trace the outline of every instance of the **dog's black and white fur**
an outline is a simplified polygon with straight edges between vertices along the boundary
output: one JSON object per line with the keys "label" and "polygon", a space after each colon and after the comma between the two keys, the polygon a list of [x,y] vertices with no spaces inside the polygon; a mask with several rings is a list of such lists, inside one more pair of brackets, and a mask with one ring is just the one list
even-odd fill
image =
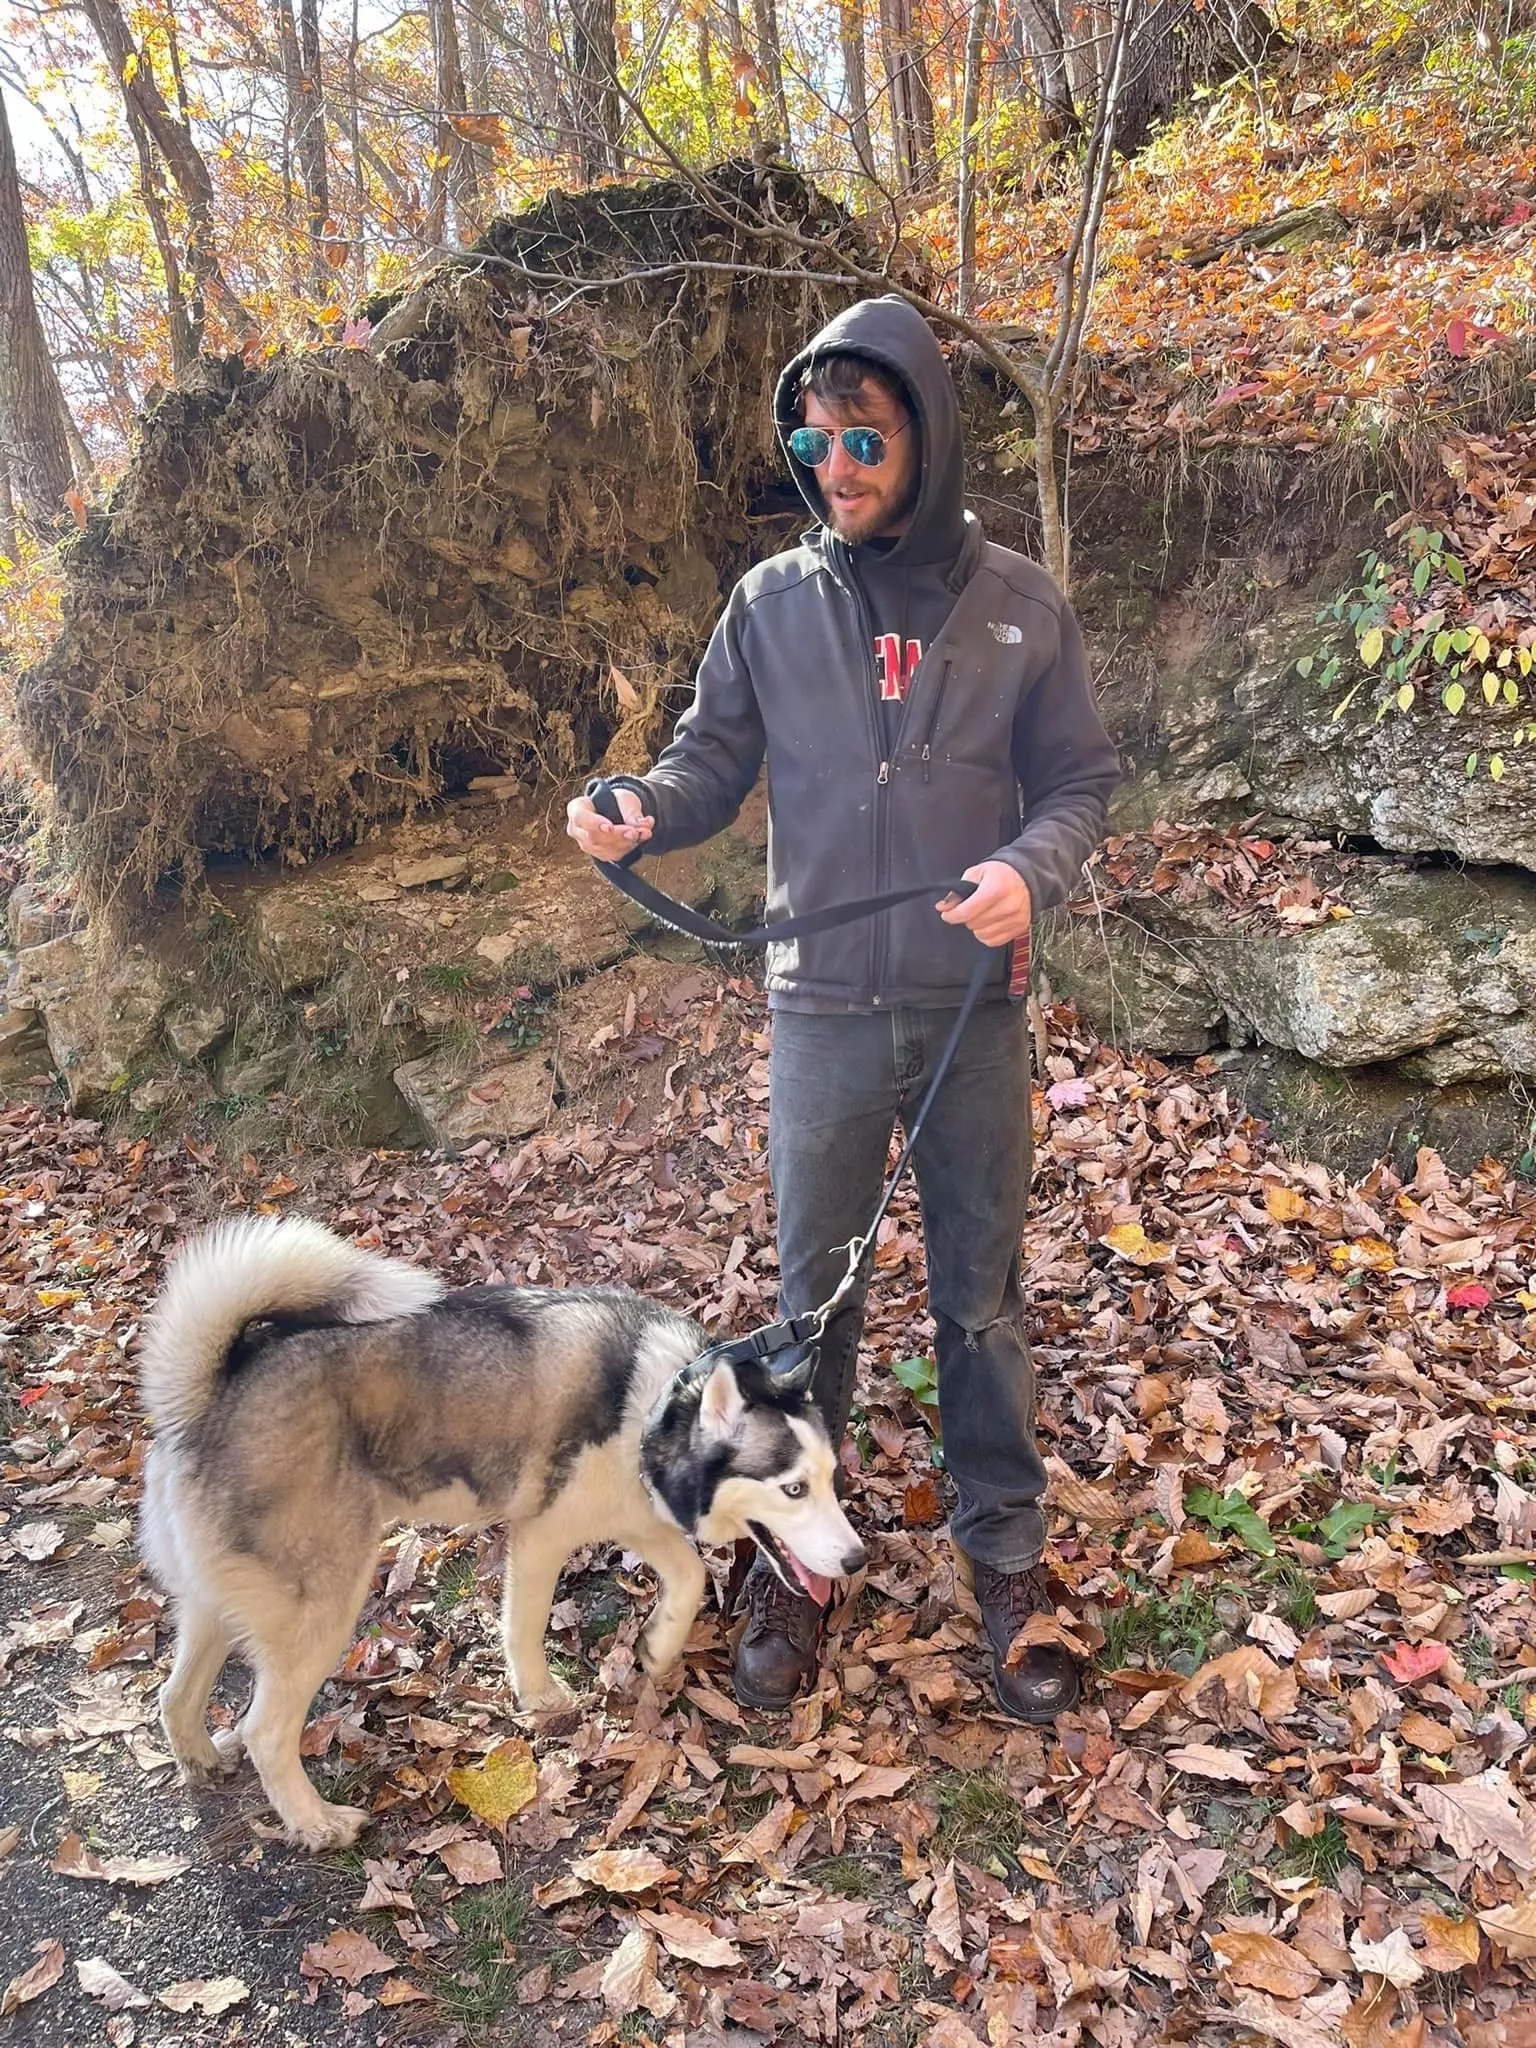
{"label": "dog's black and white fur", "polygon": [[[834,1494],[835,1456],[802,1383],[782,1384],[758,1367],[691,1368],[707,1342],[693,1321],[620,1289],[471,1288],[449,1293],[430,1273],[352,1246],[312,1221],[258,1217],[224,1223],[184,1246],[173,1260],[143,1339],[143,1394],[155,1435],[147,1466],[141,1540],[147,1560],[176,1603],[179,1629],[161,1714],[171,1749],[188,1777],[229,1770],[246,1750],[291,1839],[317,1850],[351,1843],[367,1816],[320,1799],[300,1765],[299,1738],[312,1697],[347,1647],[373,1575],[380,1536],[392,1522],[506,1525],[508,1557],[502,1635],[519,1708],[545,1708],[567,1697],[546,1664],[543,1640],[557,1576],[573,1550],[597,1540],[616,1541],[655,1567],[662,1592],[640,1642],[645,1669],[658,1674],[677,1662],[703,1594],[706,1574],[691,1541],[757,1540],[781,1577],[808,1585],[858,1570],[864,1553]],[[232,1650],[255,1668],[254,1696],[239,1726],[211,1737],[204,1718],[212,1687]]]}

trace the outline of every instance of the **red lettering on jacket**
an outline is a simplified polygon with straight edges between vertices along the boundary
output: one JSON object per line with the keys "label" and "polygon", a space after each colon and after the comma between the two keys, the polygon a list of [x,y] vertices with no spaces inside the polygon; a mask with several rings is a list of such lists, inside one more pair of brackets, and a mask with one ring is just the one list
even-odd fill
{"label": "red lettering on jacket", "polygon": [[875,636],[875,651],[881,701],[904,702],[923,652],[922,642],[913,638],[906,641],[904,661],[901,636],[889,633]]}

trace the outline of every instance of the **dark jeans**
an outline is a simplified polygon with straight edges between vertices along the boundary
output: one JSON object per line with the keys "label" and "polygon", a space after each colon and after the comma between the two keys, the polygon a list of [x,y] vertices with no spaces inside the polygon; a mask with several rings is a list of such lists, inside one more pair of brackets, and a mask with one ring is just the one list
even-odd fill
{"label": "dark jeans", "polygon": [[[974,1013],[920,1136],[914,1162],[921,1202],[946,1462],[960,1497],[951,1536],[966,1553],[998,1569],[1017,1570],[1036,1563],[1043,1547],[1045,1474],[1034,1438],[1034,1373],[1023,1326],[1020,1249],[1031,1162],[1029,1059],[1022,1008],[992,1002]],[[873,1015],[773,1014],[770,1071],[770,1165],[777,1206],[782,1312],[803,1313],[827,1298],[845,1269],[847,1243],[866,1228],[880,1194],[894,1124],[914,1115],[955,1018],[952,1010],[905,1010]],[[828,1328],[814,1390],[836,1444],[847,1426],[864,1305],[862,1292]]]}

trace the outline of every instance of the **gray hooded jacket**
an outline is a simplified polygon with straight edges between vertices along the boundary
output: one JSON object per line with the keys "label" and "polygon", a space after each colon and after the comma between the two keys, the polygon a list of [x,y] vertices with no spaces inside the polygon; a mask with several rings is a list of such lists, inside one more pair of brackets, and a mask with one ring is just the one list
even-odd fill
{"label": "gray hooded jacket", "polygon": [[[766,760],[770,817],[768,920],[958,874],[987,858],[1007,862],[1027,881],[1036,914],[1063,900],[1100,836],[1119,764],[1094,708],[1079,628],[1054,579],[1022,556],[987,542],[965,503],[958,401],[945,362],[926,322],[903,299],[888,297],[858,303],[833,320],[782,374],[775,403],[780,440],[799,422],[793,406],[799,374],[813,356],[852,352],[882,364],[902,378],[921,429],[922,472],[909,529],[880,562],[881,579],[908,568],[932,617],[930,583],[950,590],[887,744],[882,730],[869,606],[849,548],[824,524],[747,573],[735,588],[700,665],[695,698],[651,772],[630,782],[655,821],[648,853],[699,843],[731,822]],[[920,899],[890,913],[769,950],[767,981],[772,1007],[823,1012],[954,1006],[962,999],[978,943]],[[826,510],[813,475],[785,451],[803,495],[819,518]],[[1006,995],[1006,969],[1000,960],[990,995]]]}

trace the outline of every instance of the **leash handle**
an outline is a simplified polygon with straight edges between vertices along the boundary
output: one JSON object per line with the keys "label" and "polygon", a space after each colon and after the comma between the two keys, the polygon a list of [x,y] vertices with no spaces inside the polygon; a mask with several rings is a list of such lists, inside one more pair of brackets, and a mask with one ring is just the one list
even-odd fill
{"label": "leash handle", "polygon": [[[823,908],[752,930],[736,932],[680,903],[629,870],[644,848],[639,844],[619,863],[597,860],[593,863],[610,884],[644,908],[659,922],[703,944],[718,947],[757,947],[831,930],[915,900],[953,894],[964,900],[973,894],[978,885],[962,877],[947,878]],[[605,778],[592,778],[584,790],[598,813],[610,822],[623,823],[615,785]]]}

